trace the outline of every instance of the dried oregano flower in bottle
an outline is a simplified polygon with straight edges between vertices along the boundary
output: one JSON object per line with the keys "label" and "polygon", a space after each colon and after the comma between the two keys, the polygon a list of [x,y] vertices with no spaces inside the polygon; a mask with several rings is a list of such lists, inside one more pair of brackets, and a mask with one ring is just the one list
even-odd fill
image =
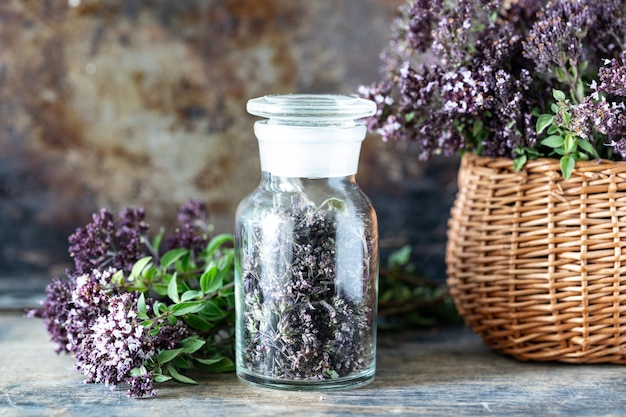
{"label": "dried oregano flower in bottle", "polygon": [[236,258],[235,275],[237,309],[236,332],[237,340],[236,365],[239,378],[252,383],[278,388],[308,390],[341,388],[363,385],[373,380],[375,371],[378,261],[378,236],[376,215],[371,203],[358,186],[355,179],[361,145],[367,129],[358,119],[374,114],[374,102],[353,97],[330,95],[285,95],[264,97],[250,100],[247,107],[249,113],[270,119],[255,122],[255,129],[260,151],[262,179],[257,189],[240,203],[236,217]]}

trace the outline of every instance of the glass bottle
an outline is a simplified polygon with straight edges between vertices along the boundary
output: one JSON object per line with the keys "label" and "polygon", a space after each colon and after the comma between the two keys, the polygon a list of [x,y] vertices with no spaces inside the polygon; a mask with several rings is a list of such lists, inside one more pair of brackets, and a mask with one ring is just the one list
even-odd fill
{"label": "glass bottle", "polygon": [[235,276],[237,312],[236,325],[236,361],[238,377],[246,382],[277,388],[303,390],[318,390],[360,386],[372,381],[375,373],[378,264],[378,235],[376,214],[370,201],[356,184],[356,174],[361,144],[367,129],[358,119],[373,115],[376,109],[375,103],[355,97],[331,95],[280,95],[251,99],[247,106],[248,113],[270,119],[256,121],[254,130],[259,142],[262,176],[259,186],[239,204],[236,215],[236,249]]}

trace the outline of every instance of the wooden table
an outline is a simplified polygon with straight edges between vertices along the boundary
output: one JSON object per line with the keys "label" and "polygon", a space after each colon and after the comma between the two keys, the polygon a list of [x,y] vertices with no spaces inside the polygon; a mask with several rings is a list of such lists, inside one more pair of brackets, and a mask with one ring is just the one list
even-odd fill
{"label": "wooden table", "polygon": [[398,334],[381,334],[379,338],[378,369],[375,382],[363,388],[334,392],[287,392],[254,387],[238,381],[234,374],[199,376],[200,385],[192,386],[171,383],[159,384],[159,397],[147,399],[128,399],[123,388],[112,390],[101,384],[83,384],[81,375],[74,371],[72,358],[66,355],[56,355],[40,320],[23,318],[19,313],[0,313],[0,416],[172,416],[336,416],[508,416],[626,416],[626,367],[618,365],[572,365],[553,363],[523,363],[491,352],[476,336],[466,329],[457,328],[434,332],[409,331]]}

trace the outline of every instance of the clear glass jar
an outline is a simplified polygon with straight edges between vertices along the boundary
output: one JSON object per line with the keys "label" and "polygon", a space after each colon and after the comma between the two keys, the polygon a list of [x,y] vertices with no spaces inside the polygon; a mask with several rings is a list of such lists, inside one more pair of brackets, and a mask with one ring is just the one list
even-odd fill
{"label": "clear glass jar", "polygon": [[363,385],[372,381],[375,373],[378,263],[378,235],[376,214],[370,201],[360,189],[355,179],[361,145],[367,128],[358,120],[375,112],[374,102],[353,97],[330,95],[285,95],[264,97],[250,100],[247,107],[249,113],[270,119],[255,122],[255,133],[259,141],[262,177],[259,187],[240,203],[236,216],[236,251],[235,276],[237,311],[236,328],[236,361],[238,378],[248,382],[276,388],[306,390],[336,389]]}

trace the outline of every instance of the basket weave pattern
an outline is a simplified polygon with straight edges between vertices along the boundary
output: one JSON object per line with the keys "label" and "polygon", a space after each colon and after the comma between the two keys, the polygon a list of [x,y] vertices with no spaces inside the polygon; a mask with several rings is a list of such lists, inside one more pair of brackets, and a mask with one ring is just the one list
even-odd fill
{"label": "basket weave pattern", "polygon": [[449,288],[458,310],[468,325],[493,349],[520,359],[542,361],[552,360],[576,363],[626,363],[626,276],[626,183],[626,163],[607,161],[577,162],[575,170],[566,182],[562,177],[558,160],[546,158],[528,162],[523,170],[514,173],[511,159],[478,157],[467,153],[463,158],[458,179],[459,191],[451,212],[446,257]]}

